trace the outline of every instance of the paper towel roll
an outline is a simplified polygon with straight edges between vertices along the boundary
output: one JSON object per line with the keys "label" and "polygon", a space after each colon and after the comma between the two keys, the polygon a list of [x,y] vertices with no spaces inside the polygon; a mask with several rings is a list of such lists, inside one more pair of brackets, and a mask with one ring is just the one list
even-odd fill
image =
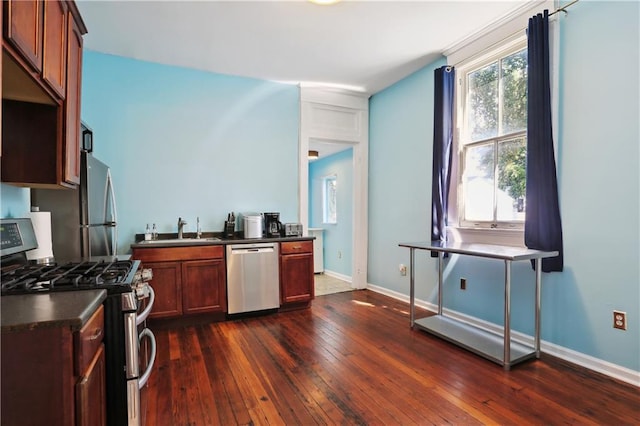
{"label": "paper towel roll", "polygon": [[38,246],[39,248],[25,252],[28,260],[47,260],[53,258],[52,243],[51,220],[51,212],[45,212],[35,211],[29,213],[34,229]]}

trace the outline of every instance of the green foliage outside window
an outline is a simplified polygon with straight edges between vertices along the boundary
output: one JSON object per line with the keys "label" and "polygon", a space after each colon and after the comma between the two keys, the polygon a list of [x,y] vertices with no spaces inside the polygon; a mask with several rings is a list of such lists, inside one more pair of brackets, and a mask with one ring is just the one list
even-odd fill
{"label": "green foliage outside window", "polygon": [[[498,149],[486,150],[478,165],[489,175],[496,174],[498,188],[507,193],[514,201],[514,207],[519,213],[525,210],[524,201],[526,190],[526,136],[521,136],[527,126],[527,53],[525,49],[489,64],[468,74],[468,120],[470,142],[493,140]],[[504,139],[500,137],[519,132],[520,135]]]}

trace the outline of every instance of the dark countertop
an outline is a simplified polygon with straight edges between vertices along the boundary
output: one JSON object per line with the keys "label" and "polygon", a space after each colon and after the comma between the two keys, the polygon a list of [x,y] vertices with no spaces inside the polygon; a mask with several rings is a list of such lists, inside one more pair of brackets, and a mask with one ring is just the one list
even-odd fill
{"label": "dark countertop", "polygon": [[13,332],[46,327],[70,327],[74,331],[79,330],[88,320],[105,299],[107,294],[105,290],[84,290],[80,291],[66,291],[41,294],[18,295],[2,296],[0,300],[1,305],[0,320],[2,333]]}
{"label": "dark countertop", "polygon": [[[195,239],[195,234],[191,233],[184,233],[185,242],[176,242],[177,234],[160,234],[158,240],[151,243],[143,242],[144,234],[136,234],[136,243],[131,244],[130,248],[155,248],[178,247],[191,246],[214,245],[245,244],[256,243],[281,242],[306,241],[314,240],[315,236],[285,237],[244,239],[242,236],[228,237],[222,237],[216,233],[203,233],[201,239]],[[170,238],[172,242],[165,243],[161,242]]]}

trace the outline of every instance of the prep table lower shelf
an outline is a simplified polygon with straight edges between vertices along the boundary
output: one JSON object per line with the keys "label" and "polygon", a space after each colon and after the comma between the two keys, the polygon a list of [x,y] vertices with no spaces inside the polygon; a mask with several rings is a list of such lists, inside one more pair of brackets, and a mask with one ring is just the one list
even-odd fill
{"label": "prep table lower shelf", "polygon": [[[441,315],[437,315],[415,320],[414,325],[423,330],[455,344],[499,364],[503,363],[504,342],[502,336]],[[534,347],[521,344],[517,342],[510,341],[510,364],[512,365],[525,360],[536,357],[536,352]]]}
{"label": "prep table lower shelf", "polygon": [[[548,252],[519,247],[484,244],[433,242],[400,243],[399,246],[410,248],[410,321],[411,329],[415,326],[458,345],[503,366],[508,371],[512,365],[530,358],[540,358],[540,314],[541,262],[542,258],[557,256],[557,251]],[[443,283],[444,257],[446,253],[451,254],[466,255],[499,260],[504,262],[504,325],[502,335],[498,335],[443,315]],[[512,341],[510,324],[511,310],[511,265],[513,261],[531,261],[535,261],[535,290],[534,309],[535,313],[534,336],[534,345],[531,347]],[[438,253],[438,311],[436,316],[419,319],[415,319],[415,250],[424,250]]]}

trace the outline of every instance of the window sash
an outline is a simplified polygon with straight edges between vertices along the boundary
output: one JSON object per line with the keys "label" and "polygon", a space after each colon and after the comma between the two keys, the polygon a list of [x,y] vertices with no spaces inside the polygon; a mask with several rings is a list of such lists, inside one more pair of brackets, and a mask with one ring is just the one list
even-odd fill
{"label": "window sash", "polygon": [[337,175],[333,175],[323,178],[323,223],[328,224],[337,224]]}
{"label": "window sash", "polygon": [[[524,220],[515,220],[511,221],[497,220],[498,215],[496,198],[498,193],[498,170],[497,151],[500,143],[520,138],[526,140],[526,129],[501,135],[503,123],[503,106],[502,67],[501,61],[505,58],[527,49],[526,36],[510,41],[489,54],[481,54],[457,66],[460,75],[458,83],[460,89],[457,96],[458,128],[457,136],[458,168],[457,211],[458,226],[464,228],[524,230]],[[493,193],[493,209],[492,220],[468,220],[465,216],[466,209],[465,202],[465,168],[466,160],[465,155],[469,148],[481,146],[492,143],[494,152]],[[498,134],[495,136],[473,141],[470,136],[469,115],[469,75],[495,62],[499,64],[498,87],[498,113],[497,122]]]}
{"label": "window sash", "polygon": [[[526,143],[526,131],[520,131],[505,135],[465,144],[460,151],[460,162],[461,168],[459,187],[459,224],[463,227],[501,229],[524,229],[524,219],[518,219],[507,221],[498,219],[498,202],[497,197],[499,193],[499,145],[515,141],[522,140]],[[493,155],[493,163],[492,180],[493,178],[492,220],[487,220],[471,219],[466,217],[467,205],[467,201],[465,197],[467,193],[466,166],[466,155],[470,149],[484,146],[482,145],[491,146]]]}

